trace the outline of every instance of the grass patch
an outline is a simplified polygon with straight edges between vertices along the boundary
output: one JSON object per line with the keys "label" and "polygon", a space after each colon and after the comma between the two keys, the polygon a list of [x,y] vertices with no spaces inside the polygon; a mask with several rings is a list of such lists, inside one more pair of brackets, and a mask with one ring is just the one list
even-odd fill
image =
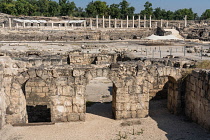
{"label": "grass patch", "polygon": [[132,121],[125,121],[121,123],[121,126],[127,126],[140,125],[141,123],[141,121],[139,120],[134,120]]}
{"label": "grass patch", "polygon": [[210,60],[204,60],[200,62],[199,61],[196,65],[196,68],[206,69],[210,69]]}

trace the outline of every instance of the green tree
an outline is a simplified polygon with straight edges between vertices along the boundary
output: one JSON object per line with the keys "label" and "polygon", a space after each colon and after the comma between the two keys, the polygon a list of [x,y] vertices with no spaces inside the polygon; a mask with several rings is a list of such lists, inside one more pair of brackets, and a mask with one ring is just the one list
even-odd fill
{"label": "green tree", "polygon": [[142,16],[146,15],[147,17],[148,19],[150,15],[154,15],[153,14],[152,2],[151,4],[148,0],[144,5],[145,9],[140,12],[141,16]]}
{"label": "green tree", "polygon": [[49,4],[49,9],[48,10],[49,16],[58,16],[60,13],[60,7],[58,3],[54,1],[50,1]]}
{"label": "green tree", "polygon": [[87,17],[87,15],[83,8],[79,7],[76,7],[74,12],[73,16],[78,17]]}
{"label": "green tree", "polygon": [[206,9],[206,11],[202,13],[201,18],[201,19],[206,20],[206,19],[210,19],[210,9]]}
{"label": "green tree", "polygon": [[175,11],[174,14],[174,19],[177,20],[183,20],[185,16],[186,15],[187,15],[187,19],[189,20],[193,20],[197,17],[195,17],[196,15],[192,10],[192,8],[186,9],[187,8],[183,9],[180,9]]}
{"label": "green tree", "polygon": [[121,5],[118,4],[111,4],[109,8],[109,15],[113,18],[120,18],[121,14],[119,6]]}
{"label": "green tree", "polygon": [[122,19],[126,19],[127,18],[127,14],[131,19],[131,16],[135,15],[134,14],[135,8],[131,6],[130,8],[129,6],[130,4],[125,0],[123,0],[123,1],[119,3],[120,7],[121,17]]}
{"label": "green tree", "polygon": [[61,8],[60,11],[60,15],[63,16],[72,16],[75,10],[76,6],[74,2],[66,1],[67,0],[62,0],[58,2],[60,3],[59,4]]}
{"label": "green tree", "polygon": [[10,3],[2,2],[0,2],[0,12],[8,14],[15,15],[17,14],[17,12],[14,2]]}
{"label": "green tree", "polygon": [[108,15],[108,4],[107,6],[106,2],[100,1],[94,1],[96,2],[91,2],[87,5],[86,9],[85,9],[88,16],[91,17],[96,17],[94,16],[99,15],[99,17],[102,17],[103,15],[106,16]]}

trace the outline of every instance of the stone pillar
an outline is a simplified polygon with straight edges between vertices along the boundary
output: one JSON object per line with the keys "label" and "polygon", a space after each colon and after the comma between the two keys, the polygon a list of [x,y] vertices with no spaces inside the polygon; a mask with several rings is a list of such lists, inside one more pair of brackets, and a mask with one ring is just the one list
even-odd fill
{"label": "stone pillar", "polygon": [[90,27],[92,30],[92,19],[90,19]]}
{"label": "stone pillar", "polygon": [[54,27],[54,23],[52,21],[51,26],[53,29]]}
{"label": "stone pillar", "polygon": [[142,27],[141,26],[141,18],[139,14],[138,19],[138,28]]}
{"label": "stone pillar", "polygon": [[96,28],[98,28],[98,15],[96,15]]}
{"label": "stone pillar", "polygon": [[72,22],[71,27],[74,28],[74,24]]}
{"label": "stone pillar", "polygon": [[102,25],[103,27],[101,28],[105,28],[105,23],[104,19],[105,21],[104,16],[103,14],[102,21]]}
{"label": "stone pillar", "polygon": [[108,25],[109,23],[109,28],[111,28],[111,16],[109,14],[109,22]]}
{"label": "stone pillar", "polygon": [[123,20],[121,20],[121,28],[123,28]]}
{"label": "stone pillar", "polygon": [[117,21],[115,17],[114,24],[114,28],[117,28]]}
{"label": "stone pillar", "polygon": [[9,23],[9,27],[11,30],[12,24],[11,26],[12,22],[11,24],[11,18],[8,19]]}
{"label": "stone pillar", "polygon": [[16,23],[16,28],[18,28],[18,23]]}
{"label": "stone pillar", "polygon": [[185,28],[187,25],[187,15],[186,14],[184,19],[185,21]]}
{"label": "stone pillar", "polygon": [[60,23],[59,25],[59,30],[60,28]]}
{"label": "stone pillar", "polygon": [[134,28],[135,24],[135,20],[133,15],[132,27]]}
{"label": "stone pillar", "polygon": [[25,20],[23,23],[23,28],[25,28]]}
{"label": "stone pillar", "polygon": [[128,18],[128,14],[127,16],[127,25],[126,25],[128,29],[129,24],[128,26],[129,23]]}
{"label": "stone pillar", "polygon": [[65,29],[67,27],[67,23],[64,23]]}
{"label": "stone pillar", "polygon": [[4,26],[6,25],[2,24],[2,28],[6,27]]}
{"label": "stone pillar", "polygon": [[146,15],[144,15],[144,28],[146,28]]}
{"label": "stone pillar", "polygon": [[151,14],[149,18],[150,22],[149,20],[150,24],[150,29],[152,26],[152,20],[151,22],[152,18],[151,20],[152,15]]}
{"label": "stone pillar", "polygon": [[160,27],[162,28],[163,26],[163,20],[161,19]]}
{"label": "stone pillar", "polygon": [[86,28],[86,19],[84,22],[84,28]]}
{"label": "stone pillar", "polygon": [[169,22],[167,20],[166,27],[167,29],[168,27]]}
{"label": "stone pillar", "polygon": [[158,22],[155,22],[155,28],[157,28]]}
{"label": "stone pillar", "polygon": [[179,22],[178,24],[178,28],[180,28],[181,27]]}

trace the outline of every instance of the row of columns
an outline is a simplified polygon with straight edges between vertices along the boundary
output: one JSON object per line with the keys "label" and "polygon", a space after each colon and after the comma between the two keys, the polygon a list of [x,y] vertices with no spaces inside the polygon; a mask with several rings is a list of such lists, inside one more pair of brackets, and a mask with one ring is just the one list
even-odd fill
{"label": "row of columns", "polygon": [[[150,14],[149,21],[149,28],[152,28],[152,17]],[[102,18],[102,28],[105,28],[105,19],[103,15]],[[108,28],[111,28],[111,16],[109,16],[108,21]],[[96,17],[96,28],[99,28],[98,24],[99,24],[98,14]],[[187,25],[187,15],[185,15],[184,22],[184,27],[188,26]],[[141,20],[140,15],[139,14],[138,19],[138,28],[142,27],[140,26]],[[143,27],[145,28],[147,27],[146,23],[147,19],[146,21],[146,15],[144,15],[144,23]],[[129,26],[129,19],[127,15],[126,22],[126,28],[130,27]],[[136,27],[135,26],[135,20],[133,15],[132,22],[132,28]],[[117,28],[117,20],[115,17],[114,22],[114,28]],[[163,25],[163,19],[161,19],[160,22],[160,26],[162,29]],[[93,27],[92,20],[91,18],[90,20],[90,25],[91,29]],[[166,24],[166,28],[170,27],[169,26],[169,22],[167,20]],[[123,28],[123,20],[121,20],[121,24],[120,24],[121,26],[119,27]],[[181,27],[180,22],[178,25],[179,29]],[[155,27],[157,27],[157,21],[155,24]]]}
{"label": "row of columns", "polygon": [[[152,17],[150,14],[149,21],[149,28],[152,28]],[[99,19],[97,14],[96,19],[96,28],[99,28]],[[139,14],[138,19],[138,28],[142,27],[141,26],[141,19]],[[109,16],[108,21],[108,28],[111,28],[111,16]],[[102,20],[102,28],[105,28],[105,19],[103,15]],[[147,27],[146,23],[147,19],[146,21],[146,15],[144,15],[144,22],[143,27],[145,28]],[[126,28],[130,27],[129,26],[129,19],[127,15],[126,22]],[[133,15],[132,22],[132,28],[136,27],[135,26],[135,20]],[[117,20],[115,17],[114,22],[114,28],[117,28]],[[184,21],[185,21],[184,24],[185,28],[187,25],[187,16],[185,16]],[[93,20],[91,18],[90,21],[89,27],[92,28],[93,26],[93,22],[92,24]],[[11,19],[10,17],[9,20],[9,28],[12,28]],[[163,27],[163,21],[161,18],[160,23],[160,27]],[[122,19],[120,24],[121,28],[123,28],[123,21]],[[23,28],[25,28],[25,22],[22,23]],[[166,23],[166,28],[168,28],[168,20]],[[86,22],[84,22],[84,27],[86,27]],[[155,24],[155,27],[157,27],[157,21]],[[5,26],[3,23],[2,25],[3,29]],[[16,26],[18,29],[18,25],[16,22]],[[54,26],[52,22],[52,24],[52,29]],[[65,22],[65,27],[67,27],[67,25]],[[179,28],[180,28],[180,23],[178,24]],[[60,28],[60,23],[59,26]],[[73,28],[73,23],[72,26]]]}

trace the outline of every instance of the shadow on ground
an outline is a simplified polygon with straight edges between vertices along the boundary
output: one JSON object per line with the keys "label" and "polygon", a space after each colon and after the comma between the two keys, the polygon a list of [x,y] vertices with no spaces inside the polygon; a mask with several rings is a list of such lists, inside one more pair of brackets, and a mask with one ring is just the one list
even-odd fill
{"label": "shadow on ground", "polygon": [[205,130],[198,125],[192,122],[186,121],[187,119],[186,120],[185,116],[177,116],[169,113],[169,112],[167,109],[167,100],[163,99],[165,100],[154,100],[150,101],[150,112],[149,114],[152,119],[156,121],[159,128],[167,133],[166,136],[169,140],[210,140],[210,134]]}
{"label": "shadow on ground", "polygon": [[97,102],[93,102],[91,106],[86,107],[86,113],[90,113],[96,115],[108,118],[113,119],[112,108],[112,104],[111,102],[103,103]]}

